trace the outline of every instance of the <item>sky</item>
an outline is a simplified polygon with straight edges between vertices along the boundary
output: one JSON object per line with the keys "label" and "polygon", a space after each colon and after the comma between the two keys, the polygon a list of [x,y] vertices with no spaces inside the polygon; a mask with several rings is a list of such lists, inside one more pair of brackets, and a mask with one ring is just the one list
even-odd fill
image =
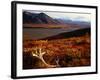
{"label": "sky", "polygon": [[70,12],[53,12],[47,11],[49,12],[45,11],[29,11],[28,9],[28,12],[35,13],[44,13],[53,18],[57,18],[68,19],[76,21],[86,21],[90,22],[91,18],[91,14],[89,13],[84,13]]}

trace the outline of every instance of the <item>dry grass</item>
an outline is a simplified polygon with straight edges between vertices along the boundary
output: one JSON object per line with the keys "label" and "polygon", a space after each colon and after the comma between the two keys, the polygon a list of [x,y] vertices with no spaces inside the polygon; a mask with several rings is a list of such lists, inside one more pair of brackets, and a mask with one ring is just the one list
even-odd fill
{"label": "dry grass", "polygon": [[37,51],[35,50],[41,48],[42,51],[46,53],[43,56],[43,58],[47,64],[51,65],[55,65],[59,64],[60,65],[55,67],[70,67],[85,66],[89,66],[91,65],[90,62],[91,55],[90,52],[91,54],[90,50],[91,52],[90,47],[91,44],[90,39],[90,35],[86,34],[84,36],[74,37],[61,39],[49,40],[31,40],[23,41],[23,67],[24,69],[39,68],[48,68],[42,61],[37,58],[33,56],[32,57],[32,52]]}

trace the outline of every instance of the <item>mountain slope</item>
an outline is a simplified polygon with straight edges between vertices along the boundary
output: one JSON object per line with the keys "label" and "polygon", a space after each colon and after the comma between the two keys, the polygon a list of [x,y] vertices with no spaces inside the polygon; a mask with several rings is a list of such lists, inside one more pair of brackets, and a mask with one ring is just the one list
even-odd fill
{"label": "mountain slope", "polygon": [[27,23],[40,24],[58,24],[58,22],[49,16],[44,13],[35,13],[25,12],[24,10],[23,15],[23,23]]}
{"label": "mountain slope", "polygon": [[43,39],[43,40],[47,40],[60,39],[66,38],[73,37],[81,36],[87,33],[90,34],[90,28],[86,28],[82,29],[76,30],[70,32],[60,33],[60,34],[49,37]]}

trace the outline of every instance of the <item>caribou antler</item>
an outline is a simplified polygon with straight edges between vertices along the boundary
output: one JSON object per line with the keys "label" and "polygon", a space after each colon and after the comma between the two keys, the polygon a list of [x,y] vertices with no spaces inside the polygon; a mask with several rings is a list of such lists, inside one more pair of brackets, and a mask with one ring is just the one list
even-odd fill
{"label": "caribou antler", "polygon": [[59,60],[58,55],[56,59],[56,63],[57,65],[55,66],[60,67],[59,63]]}
{"label": "caribou antler", "polygon": [[35,52],[32,52],[32,56],[36,57],[42,61],[45,65],[47,67],[58,67],[60,65],[58,64],[59,62],[58,58],[56,61],[57,65],[51,65],[46,62],[43,57],[43,55],[47,52],[42,51],[42,49],[40,48],[38,49],[36,49]]}

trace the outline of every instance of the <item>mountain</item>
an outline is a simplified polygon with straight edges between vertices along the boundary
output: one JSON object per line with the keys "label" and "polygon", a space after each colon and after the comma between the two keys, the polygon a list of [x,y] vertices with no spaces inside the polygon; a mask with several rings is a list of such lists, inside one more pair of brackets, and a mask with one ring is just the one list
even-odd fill
{"label": "mountain", "polygon": [[72,23],[72,20],[68,19],[61,19],[59,18],[54,20],[58,21],[60,24],[68,24]]}
{"label": "mountain", "polygon": [[32,20],[37,14],[24,11],[23,14],[23,23],[32,23]]}
{"label": "mountain", "polygon": [[[82,21],[74,20],[70,20],[72,19],[65,17],[67,18],[55,18],[51,17],[44,13],[34,13],[26,11],[24,11],[23,14],[23,23],[25,28],[25,26],[28,27],[32,27],[33,26],[38,27],[42,27],[43,24],[43,28],[45,25],[47,29],[49,27],[54,27],[59,26],[62,27],[66,25],[66,27],[70,26],[71,27],[80,27],[78,28],[82,27],[80,28],[84,27],[82,28],[90,27],[91,26],[90,22]],[[58,28],[60,27],[56,27]]]}
{"label": "mountain", "polygon": [[91,23],[90,22],[82,21],[73,21],[72,24],[83,27],[90,27],[91,25]]}
{"label": "mountain", "polygon": [[40,24],[58,24],[58,22],[49,16],[44,13],[32,13],[24,11],[23,14],[23,23],[27,23]]}
{"label": "mountain", "polygon": [[84,29],[80,29],[68,32],[60,33],[60,34],[49,37],[47,37],[41,40],[47,40],[60,39],[66,38],[73,37],[81,36],[87,33],[90,34],[90,28],[82,28]]}
{"label": "mountain", "polygon": [[67,18],[68,19],[54,19],[56,20],[60,23],[63,24],[67,24],[75,26],[88,27],[90,27],[91,23],[90,25],[90,22],[83,21],[79,21],[71,20]]}

